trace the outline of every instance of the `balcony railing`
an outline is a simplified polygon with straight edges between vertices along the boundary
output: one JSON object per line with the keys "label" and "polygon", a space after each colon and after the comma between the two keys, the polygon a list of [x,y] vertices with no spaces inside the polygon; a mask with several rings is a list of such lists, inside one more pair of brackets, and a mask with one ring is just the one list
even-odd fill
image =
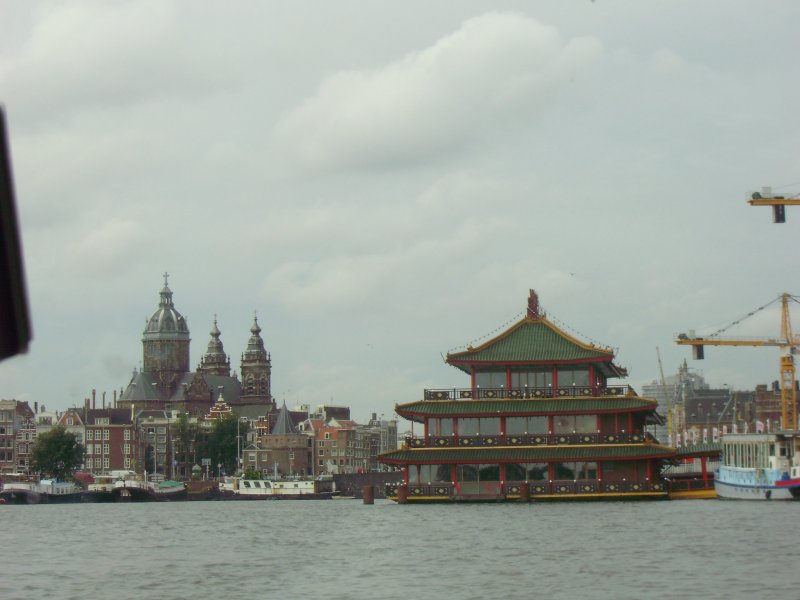
{"label": "balcony railing", "polygon": [[483,399],[531,399],[616,396],[637,395],[631,386],[623,385],[603,387],[591,386],[571,386],[555,387],[493,388],[480,388],[424,389],[424,400],[460,400]]}
{"label": "balcony railing", "polygon": [[[602,494],[621,494],[664,493],[667,485],[661,481],[616,481],[612,482],[589,480],[585,481],[519,482],[491,482],[480,484],[469,482],[462,484],[445,483],[407,484],[407,498],[476,499],[486,498],[497,499],[516,499],[523,495],[527,485],[529,497],[533,499],[544,496],[549,497]],[[387,497],[397,498],[398,488],[404,484],[387,484],[385,491]]]}
{"label": "balcony railing", "polygon": [[645,433],[572,433],[570,434],[508,434],[504,436],[500,435],[450,436],[428,436],[427,440],[423,437],[405,437],[406,447],[413,448],[484,447],[509,446],[538,446],[618,444],[643,443],[649,436]]}

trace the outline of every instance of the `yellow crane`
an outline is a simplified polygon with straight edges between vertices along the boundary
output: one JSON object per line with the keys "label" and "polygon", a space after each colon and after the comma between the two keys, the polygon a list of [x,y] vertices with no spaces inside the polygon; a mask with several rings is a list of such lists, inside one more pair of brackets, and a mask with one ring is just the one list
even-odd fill
{"label": "yellow crane", "polygon": [[678,335],[675,341],[679,345],[689,345],[693,347],[693,359],[704,359],[704,346],[765,346],[778,347],[784,350],[780,360],[781,404],[782,421],[780,426],[784,429],[797,429],[795,370],[793,355],[800,346],[800,336],[796,336],[792,333],[790,317],[788,306],[789,300],[795,298],[787,293],[783,293],[780,297],[748,314],[749,316],[765,308],[777,300],[781,301],[781,328],[779,337],[770,337],[741,339],[725,338],[718,335],[734,324],[739,323],[741,319],[706,337],[696,337],[693,332]]}
{"label": "yellow crane", "polygon": [[785,206],[800,205],[800,198],[787,198],[783,196],[773,196],[771,187],[763,187],[761,193],[757,192],[753,193],[750,200],[748,201],[751,206],[772,206],[773,212],[773,223],[785,223]]}
{"label": "yellow crane", "polygon": [[656,346],[656,351],[660,376],[660,383],[667,412],[667,429],[670,440],[673,433],[674,424],[673,409],[673,398],[669,398],[669,393],[664,374],[660,352],[659,348]]}

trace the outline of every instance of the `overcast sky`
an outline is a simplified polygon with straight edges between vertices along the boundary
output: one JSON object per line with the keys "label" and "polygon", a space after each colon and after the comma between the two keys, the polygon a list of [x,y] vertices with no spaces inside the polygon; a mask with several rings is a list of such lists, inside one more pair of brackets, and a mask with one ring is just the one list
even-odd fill
{"label": "overcast sky", "polygon": [[[770,209],[748,206],[749,193],[767,185],[787,195],[800,193],[800,36],[800,4],[793,1],[635,1],[271,2],[39,2],[0,0],[0,99],[7,111],[34,333],[30,352],[0,364],[0,395],[62,409],[125,386],[142,359],[141,337],[146,319],[156,310],[166,270],[176,307],[189,321],[194,366],[206,350],[214,315],[236,371],[256,311],[273,364],[272,390],[279,402],[350,404],[358,421],[421,397],[424,387],[468,386],[468,378],[442,361],[442,355],[488,335],[522,315],[529,288],[535,288],[547,313],[582,339],[613,347],[636,389],[658,377],[657,346],[668,376],[686,359],[713,385],[746,389],[778,379],[778,349],[707,348],[705,362],[692,361],[689,348],[674,345],[675,334],[690,329],[709,334],[784,293],[799,293],[800,210],[787,209],[787,224],[772,225]],[[730,335],[778,335],[779,315],[776,304],[729,331]]]}

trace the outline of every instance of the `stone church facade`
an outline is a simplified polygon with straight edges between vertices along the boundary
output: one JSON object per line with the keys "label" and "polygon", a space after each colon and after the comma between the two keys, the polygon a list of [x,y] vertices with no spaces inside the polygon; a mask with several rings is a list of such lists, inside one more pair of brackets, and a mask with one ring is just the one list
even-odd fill
{"label": "stone church facade", "polygon": [[198,416],[207,414],[214,403],[221,395],[237,414],[244,416],[266,415],[276,410],[270,390],[271,370],[271,357],[265,348],[256,315],[250,330],[250,337],[240,364],[241,381],[235,371],[231,372],[230,358],[225,353],[216,319],[210,332],[211,338],[196,370],[190,371],[190,334],[187,322],[174,305],[172,292],[168,285],[168,275],[164,274],[164,286],[160,292],[159,306],[148,320],[142,336],[143,354],[142,368],[134,372],[130,381],[119,397],[117,404],[119,408],[177,410]]}

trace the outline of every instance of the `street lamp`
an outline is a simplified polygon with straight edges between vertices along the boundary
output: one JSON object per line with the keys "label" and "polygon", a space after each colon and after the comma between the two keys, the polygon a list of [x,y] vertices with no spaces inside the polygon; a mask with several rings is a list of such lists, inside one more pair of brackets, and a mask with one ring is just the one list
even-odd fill
{"label": "street lamp", "polygon": [[241,445],[240,430],[240,423],[243,421],[247,421],[247,417],[238,417],[237,420],[237,470],[242,471]]}

